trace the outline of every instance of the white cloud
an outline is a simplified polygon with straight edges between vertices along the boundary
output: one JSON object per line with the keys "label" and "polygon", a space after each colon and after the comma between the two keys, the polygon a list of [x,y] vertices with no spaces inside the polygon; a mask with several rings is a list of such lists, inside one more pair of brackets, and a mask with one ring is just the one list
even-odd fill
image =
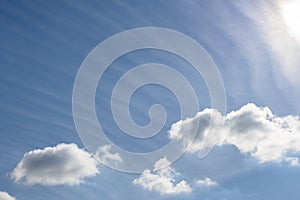
{"label": "white cloud", "polygon": [[219,184],[215,181],[211,180],[211,179],[206,177],[206,178],[202,180],[200,179],[196,181],[196,183],[198,186],[205,187],[211,187],[216,186]]}
{"label": "white cloud", "polygon": [[96,159],[92,158],[90,154],[82,149],[79,149],[76,144],[65,144],[61,143],[54,147],[47,147],[43,149],[39,149],[31,151],[26,153],[22,159],[18,164],[11,174],[12,179],[16,182],[23,182],[27,184],[59,185],[61,184],[72,185],[76,185],[82,183],[84,178],[97,175],[99,172],[97,168],[97,164]]}
{"label": "white cloud", "polygon": [[[175,194],[188,193],[192,192],[192,190],[185,180],[176,183],[175,178],[175,177],[179,175],[180,174],[175,171],[175,169],[169,166],[167,166],[171,163],[165,158],[161,159],[155,163],[153,172],[152,172],[148,169],[144,171],[138,179],[134,179],[133,182],[134,184],[139,185],[146,189],[150,191],[155,191],[160,193],[161,194]],[[166,168],[161,168],[164,167]]]}
{"label": "white cloud", "polygon": [[204,142],[212,143],[216,141],[210,141],[210,131],[207,131],[209,124],[206,119],[215,118],[214,123],[210,128],[214,134],[214,129],[221,124],[222,117],[226,120],[222,132],[222,138],[217,145],[233,145],[237,147],[241,153],[249,154],[255,158],[260,162],[281,162],[286,161],[295,166],[297,163],[296,155],[300,153],[300,121],[298,117],[289,115],[284,117],[279,117],[274,115],[268,107],[258,107],[253,104],[247,104],[240,109],[223,116],[215,110],[211,109],[207,109],[202,112],[197,113],[196,117],[177,122],[173,125],[169,132],[169,137],[173,139],[181,140],[185,143],[188,138],[189,132],[196,124],[191,122],[199,120],[200,125],[198,131],[198,135],[194,142],[188,150],[190,153],[203,150],[207,144]]}
{"label": "white cloud", "polygon": [[0,191],[0,200],[17,200],[15,199],[17,198],[13,197],[6,192],[2,191]]}
{"label": "white cloud", "polygon": [[96,153],[95,158],[101,162],[101,163],[106,164],[116,164],[124,162],[119,154],[120,153],[112,153],[111,150],[112,145],[105,145],[100,147]]}

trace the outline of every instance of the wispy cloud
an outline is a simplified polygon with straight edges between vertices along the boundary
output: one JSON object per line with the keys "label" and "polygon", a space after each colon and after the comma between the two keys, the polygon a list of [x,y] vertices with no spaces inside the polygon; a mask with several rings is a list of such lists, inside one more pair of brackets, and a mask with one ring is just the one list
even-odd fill
{"label": "wispy cloud", "polygon": [[218,184],[217,182],[210,179],[211,178],[206,177],[205,179],[200,179],[196,181],[196,183],[198,186],[205,187],[210,187],[217,186]]}
{"label": "wispy cloud", "polygon": [[112,145],[105,145],[100,147],[99,147],[97,152],[96,153],[95,158],[101,162],[101,163],[106,164],[113,164],[117,165],[118,163],[122,163],[123,161],[119,153],[112,153],[111,150]]}
{"label": "wispy cloud", "polygon": [[238,27],[227,26],[225,22],[220,25],[224,34],[228,34],[238,47],[242,55],[248,63],[251,75],[251,86],[260,99],[262,99],[270,104],[270,98],[279,96],[279,92],[275,93],[268,88],[272,87],[274,89],[279,88],[286,98],[289,103],[299,112],[300,108],[297,101],[300,97],[299,88],[299,80],[298,75],[300,72],[299,66],[300,62],[299,57],[300,43],[289,30],[288,24],[285,18],[286,7],[294,1],[291,0],[289,1],[278,1],[274,2],[258,1],[254,4],[252,2],[242,1],[237,1],[232,4],[239,12],[243,18],[247,20],[247,25],[248,29],[242,24],[238,24]]}

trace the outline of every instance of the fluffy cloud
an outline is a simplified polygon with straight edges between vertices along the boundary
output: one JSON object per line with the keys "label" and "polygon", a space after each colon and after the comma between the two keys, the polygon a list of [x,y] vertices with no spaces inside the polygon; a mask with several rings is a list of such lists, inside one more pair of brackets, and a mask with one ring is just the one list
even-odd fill
{"label": "fluffy cloud", "polygon": [[[230,113],[223,117],[218,111],[211,109],[207,109],[202,112],[199,112],[194,118],[190,118],[173,124],[169,132],[169,137],[173,139],[180,140],[185,143],[192,139],[189,135],[191,130],[195,130],[195,128],[199,122],[199,127],[198,132],[193,144],[188,149],[189,152],[201,151],[206,145],[213,144],[215,139],[214,134],[222,124],[222,120],[225,121],[222,133],[222,138],[218,141],[217,145],[233,145],[239,149],[239,151],[245,154],[249,154],[260,162],[288,162],[294,166],[298,166],[298,158],[297,156],[300,152],[300,121],[298,117],[289,115],[290,116],[279,117],[274,115],[268,107],[258,107],[253,104],[247,104],[238,110]],[[209,127],[209,120],[213,118],[213,123]]]}
{"label": "fluffy cloud", "polygon": [[[148,169],[144,171],[138,179],[134,179],[133,182],[134,184],[139,185],[146,189],[150,191],[155,191],[160,193],[161,194],[173,194],[190,193],[192,190],[185,180],[176,183],[174,178],[180,174],[175,171],[175,169],[167,165],[171,164],[170,163],[166,158],[161,159],[155,163],[153,172]],[[165,166],[168,166],[164,168],[161,168]]]}
{"label": "fluffy cloud", "polygon": [[209,187],[216,186],[219,184],[215,181],[214,181],[209,178],[206,178],[202,180],[201,179],[197,180],[196,183],[198,186],[205,187]]}
{"label": "fluffy cloud", "polygon": [[17,199],[13,197],[6,192],[0,191],[0,200],[15,200]]}
{"label": "fluffy cloud", "polygon": [[43,149],[39,149],[31,151],[26,153],[23,158],[18,164],[11,174],[12,179],[16,182],[24,182],[28,184],[58,185],[59,184],[74,185],[82,183],[84,178],[97,175],[99,172],[97,168],[97,163],[95,159],[91,157],[89,153],[83,150],[78,148],[77,144],[59,144],[54,147],[47,147]]}

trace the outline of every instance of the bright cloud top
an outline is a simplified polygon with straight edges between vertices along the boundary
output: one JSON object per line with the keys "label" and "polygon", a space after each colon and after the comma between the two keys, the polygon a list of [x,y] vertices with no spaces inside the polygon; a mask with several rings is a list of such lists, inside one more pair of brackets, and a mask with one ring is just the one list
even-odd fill
{"label": "bright cloud top", "polygon": [[177,194],[188,193],[192,192],[192,190],[185,180],[176,183],[175,178],[176,176],[180,175],[175,169],[169,166],[162,169],[159,169],[163,166],[169,165],[170,163],[166,158],[162,158],[155,163],[153,172],[152,172],[148,169],[145,170],[138,179],[134,179],[133,182],[134,184],[139,185],[146,189],[150,191],[155,191],[160,193],[161,194]]}
{"label": "bright cloud top", "polygon": [[26,153],[23,158],[18,164],[11,174],[11,177],[17,182],[23,181],[27,184],[59,185],[61,184],[72,185],[76,185],[82,183],[84,178],[97,175],[99,172],[97,168],[97,163],[95,159],[91,157],[89,153],[83,150],[78,148],[77,144],[65,144],[61,143],[54,147],[47,147],[44,149],[39,149],[31,151]]}
{"label": "bright cloud top", "polygon": [[0,200],[15,200],[17,199],[13,197],[6,192],[0,191]]}
{"label": "bright cloud top", "polygon": [[[190,139],[189,135],[189,131],[193,129],[199,121],[198,134],[193,144],[189,147],[188,151],[192,153],[203,150],[205,146],[216,141],[211,140],[210,134],[214,135],[214,129],[222,123],[222,116],[225,120],[225,122],[222,133],[222,137],[217,144],[218,146],[227,145],[233,145],[239,149],[239,151],[245,154],[249,154],[260,162],[288,162],[293,166],[297,166],[299,160],[297,156],[300,152],[300,121],[298,117],[289,115],[288,116],[280,117],[274,115],[268,107],[258,107],[253,104],[247,104],[238,110],[230,113],[223,117],[219,112],[213,109],[207,109],[201,112],[197,113],[195,117],[180,121],[172,125],[172,126],[169,132],[169,137],[178,140],[182,140],[185,144]],[[209,119],[213,119],[213,122],[209,130]]]}

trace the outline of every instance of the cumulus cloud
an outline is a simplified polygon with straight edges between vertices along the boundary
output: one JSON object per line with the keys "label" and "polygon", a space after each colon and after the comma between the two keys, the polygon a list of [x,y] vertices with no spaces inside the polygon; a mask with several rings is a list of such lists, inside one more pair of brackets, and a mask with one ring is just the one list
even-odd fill
{"label": "cumulus cloud", "polygon": [[118,163],[122,163],[123,161],[119,153],[112,153],[111,150],[112,145],[105,145],[100,147],[96,153],[95,158],[101,162],[101,163],[106,164],[113,164],[117,165]]}
{"label": "cumulus cloud", "polygon": [[[180,182],[176,182],[175,179],[176,176],[180,175],[175,169],[167,165],[171,164],[170,163],[166,158],[162,158],[155,163],[153,172],[148,169],[147,169],[143,172],[139,178],[133,180],[133,184],[139,185],[146,189],[150,191],[155,191],[160,193],[161,194],[177,194],[188,193],[192,192],[192,190],[185,180],[181,180]],[[164,166],[168,166],[162,169],[160,168]]]}
{"label": "cumulus cloud", "polygon": [[58,185],[64,184],[69,185],[76,185],[82,183],[84,178],[94,176],[98,174],[97,163],[95,159],[87,152],[82,149],[79,149],[76,144],[66,144],[62,143],[54,147],[47,147],[43,149],[39,149],[31,151],[26,153],[22,159],[18,164],[11,174],[12,179],[16,182],[23,182],[27,184]]}
{"label": "cumulus cloud", "polygon": [[[225,121],[222,133],[222,138],[218,141],[217,145],[234,145],[241,153],[248,154],[255,158],[261,163],[268,162],[288,162],[294,166],[298,165],[298,158],[297,156],[300,152],[300,122],[299,117],[290,115],[282,117],[275,116],[268,107],[258,107],[253,104],[247,104],[238,110],[231,112],[225,116],[223,116],[217,111],[213,109],[207,109],[198,113],[195,117],[180,121],[174,124],[169,131],[169,137],[173,139],[180,140],[184,143],[188,140],[191,139],[189,131],[194,129],[194,127],[198,124],[194,122],[199,122],[198,134],[192,145],[187,150],[192,153],[203,150],[208,143],[213,144],[214,141],[210,140],[211,136],[210,133],[214,134],[214,130],[218,130],[218,126],[222,125],[222,120]],[[208,119],[214,119],[214,123],[209,127]]]}
{"label": "cumulus cloud", "polygon": [[219,184],[215,181],[211,180],[212,179],[205,177],[207,178],[200,180],[202,179],[197,180],[196,183],[198,186],[205,187],[211,187],[216,186]]}
{"label": "cumulus cloud", "polygon": [[16,200],[16,198],[11,196],[11,195],[6,192],[2,191],[0,191],[0,200]]}

